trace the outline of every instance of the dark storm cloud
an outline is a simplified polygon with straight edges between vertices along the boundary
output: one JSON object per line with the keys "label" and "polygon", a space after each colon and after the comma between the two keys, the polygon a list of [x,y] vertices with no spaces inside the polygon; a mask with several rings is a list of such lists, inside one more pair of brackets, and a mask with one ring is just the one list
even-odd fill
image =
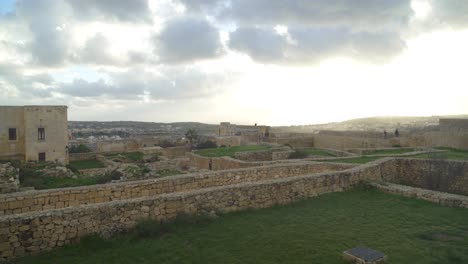
{"label": "dark storm cloud", "polygon": [[205,19],[191,18],[178,18],[168,21],[167,23],[160,33],[160,34],[154,37],[155,45],[155,52],[159,57],[161,62],[174,63],[178,63],[189,62],[197,60],[214,58],[220,56],[222,52],[222,46],[219,35],[218,30]]}

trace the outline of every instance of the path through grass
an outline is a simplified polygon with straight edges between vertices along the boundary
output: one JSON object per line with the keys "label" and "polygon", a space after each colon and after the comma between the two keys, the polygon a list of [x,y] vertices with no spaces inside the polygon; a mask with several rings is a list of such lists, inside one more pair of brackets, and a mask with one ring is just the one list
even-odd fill
{"label": "path through grass", "polygon": [[118,263],[240,263],[311,263],[342,264],[341,251],[358,246],[366,246],[382,251],[390,257],[388,263],[446,263],[468,263],[468,227],[466,223],[468,216],[468,209],[443,207],[429,202],[382,193],[376,190],[355,190],[350,192],[328,194],[286,206],[233,213],[221,216],[210,223],[181,225],[171,232],[158,238],[137,238],[133,236],[123,236],[110,240],[92,239],[83,244],[71,246],[37,256],[28,257],[15,262],[18,264],[65,263],[69,264]]}

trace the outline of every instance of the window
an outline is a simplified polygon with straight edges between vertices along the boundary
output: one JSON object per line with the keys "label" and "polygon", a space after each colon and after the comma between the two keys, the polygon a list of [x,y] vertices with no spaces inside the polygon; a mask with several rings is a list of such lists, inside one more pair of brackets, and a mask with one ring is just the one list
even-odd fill
{"label": "window", "polygon": [[16,128],[9,128],[9,140],[13,141],[18,139],[17,138]]}
{"label": "window", "polygon": [[42,162],[46,160],[46,153],[44,152],[40,152],[42,153],[38,153],[38,159],[41,163]]}
{"label": "window", "polygon": [[45,140],[45,128],[38,128],[38,140]]}

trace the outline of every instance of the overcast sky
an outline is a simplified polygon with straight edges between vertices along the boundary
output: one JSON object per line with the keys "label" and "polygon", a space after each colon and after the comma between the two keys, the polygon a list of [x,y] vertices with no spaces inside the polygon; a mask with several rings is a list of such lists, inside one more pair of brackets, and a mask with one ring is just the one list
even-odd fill
{"label": "overcast sky", "polygon": [[69,120],[130,120],[164,122],[191,121],[214,123],[229,121],[234,123],[280,125],[321,123],[368,116],[468,114],[468,1],[460,0],[175,0],[0,0],[0,105],[59,104],[69,105]]}

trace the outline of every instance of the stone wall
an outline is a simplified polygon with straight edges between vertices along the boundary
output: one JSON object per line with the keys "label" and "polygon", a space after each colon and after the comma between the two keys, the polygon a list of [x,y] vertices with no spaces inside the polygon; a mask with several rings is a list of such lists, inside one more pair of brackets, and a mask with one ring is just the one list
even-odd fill
{"label": "stone wall", "polygon": [[0,194],[3,193],[7,193],[14,192],[18,191],[20,186],[19,179],[19,170],[11,165],[10,163],[6,163],[2,164],[0,162]]}
{"label": "stone wall", "polygon": [[0,195],[0,215],[5,215],[62,208],[87,204],[107,202],[125,199],[130,199],[158,195],[164,193],[186,191],[196,189],[269,179],[284,178],[299,175],[329,171],[335,171],[347,169],[354,167],[354,165],[344,164],[320,163],[297,163],[295,164],[281,164],[244,169],[199,173],[190,174],[140,181],[113,183],[100,185],[66,188],[23,192],[6,195]]}
{"label": "stone wall", "polygon": [[234,155],[236,159],[244,161],[271,161],[272,159],[272,150],[270,149],[266,149],[268,150],[248,151],[240,152],[236,152],[235,155]]}
{"label": "stone wall", "polygon": [[221,213],[256,208],[264,208],[279,204],[286,204],[325,193],[345,190],[361,180],[377,180],[381,177],[379,164],[374,162],[369,164],[339,172],[312,174],[287,178],[273,179],[269,178],[262,181],[233,183],[229,185],[200,189],[183,192],[175,192],[141,198],[124,200],[67,208],[5,216],[0,219],[0,233],[2,240],[0,244],[0,256],[5,259],[36,253],[74,242],[88,234],[97,233],[105,235],[134,226],[139,219],[151,218],[161,220],[166,220],[174,217],[180,213],[193,214],[215,210]]}
{"label": "stone wall", "polygon": [[393,166],[389,167],[383,167],[382,170],[383,180],[392,183],[407,185],[415,187],[437,191],[446,192],[455,194],[468,195],[468,161],[441,160],[421,159],[412,159],[398,158],[393,161]]}
{"label": "stone wall", "polygon": [[79,170],[79,172],[82,176],[89,177],[99,175],[103,175],[107,173],[110,169],[106,168],[93,168],[91,169],[83,169]]}

